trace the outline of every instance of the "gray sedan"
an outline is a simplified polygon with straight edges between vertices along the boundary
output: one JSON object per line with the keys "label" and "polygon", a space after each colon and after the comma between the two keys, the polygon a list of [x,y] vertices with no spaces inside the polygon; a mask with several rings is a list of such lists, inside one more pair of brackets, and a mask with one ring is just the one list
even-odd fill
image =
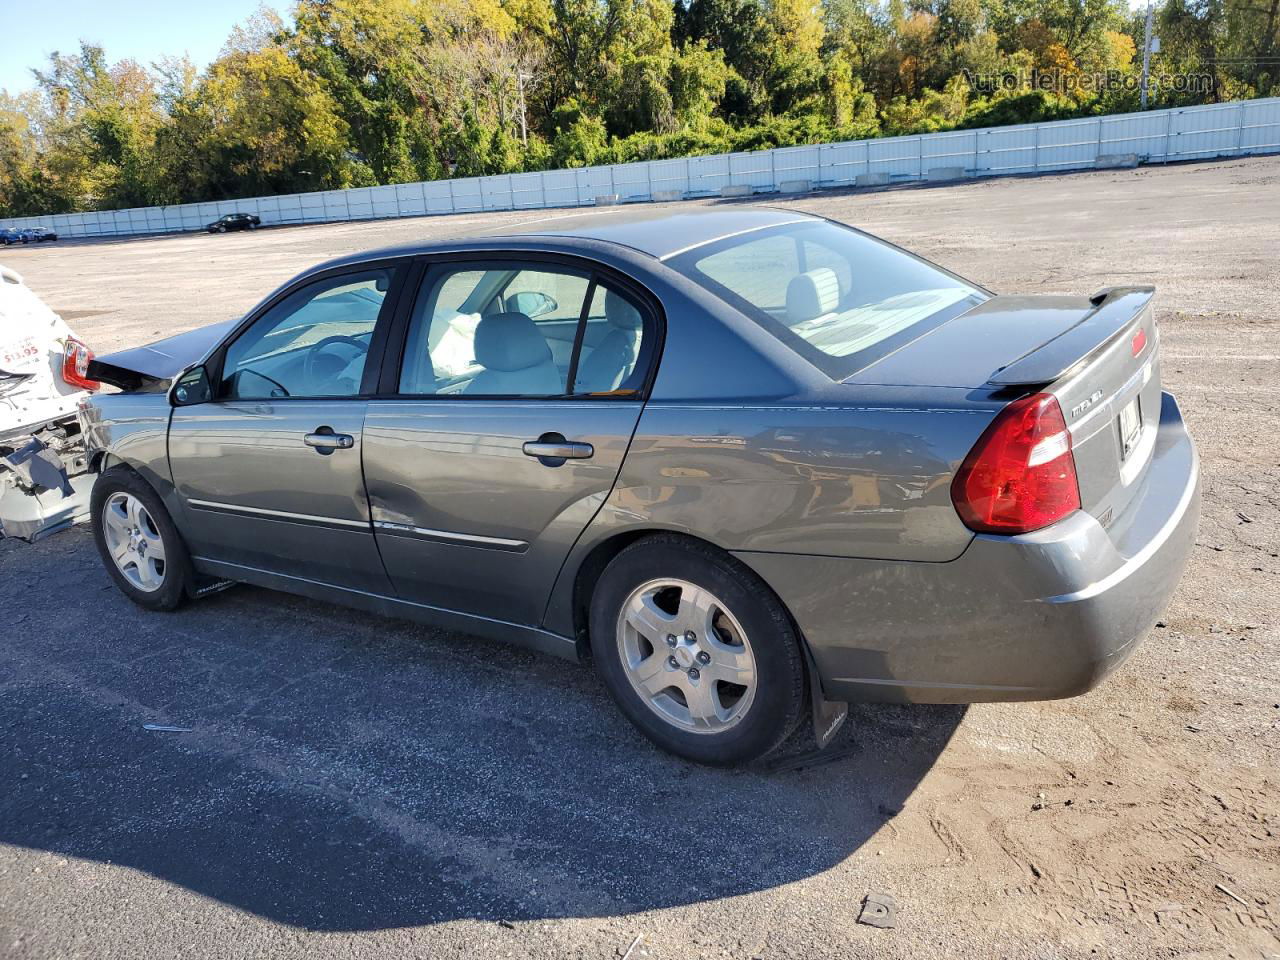
{"label": "gray sedan", "polygon": [[93,530],[108,573],[134,602],[161,611],[239,581],[517,643],[573,660],[590,659],[622,711],[658,745],[697,762],[736,763],[767,755],[811,716],[818,744],[826,744],[854,699],[942,703],[1060,698],[1087,691],[1127,656],[1167,604],[1194,540],[1199,500],[1199,461],[1173,396],[1163,392],[1151,287],[1112,287],[1088,296],[998,296],[903,251],[838,223],[787,211],[751,208],[723,212],[602,214],[545,220],[537,230],[377,251],[326,263],[283,285],[242,319],[94,361],[90,374],[125,391],[93,398],[81,414],[94,470]]}

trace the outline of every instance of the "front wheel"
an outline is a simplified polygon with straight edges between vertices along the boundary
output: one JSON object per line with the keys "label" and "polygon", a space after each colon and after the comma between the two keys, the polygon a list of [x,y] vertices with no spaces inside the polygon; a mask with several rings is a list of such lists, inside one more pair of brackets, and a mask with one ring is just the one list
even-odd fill
{"label": "front wheel", "polygon": [[795,729],[802,715],[805,679],[799,639],[783,606],[758,576],[732,557],[700,542],[666,535],[647,538],[623,550],[607,567],[596,586],[591,602],[590,631],[593,658],[611,695],[625,715],[650,739],[670,752],[700,763],[729,765],[757,759],[777,748]]}
{"label": "front wheel", "polygon": [[141,477],[126,468],[113,467],[102,474],[95,483],[91,497],[91,514],[96,545],[109,574],[123,593],[140,606],[151,610],[172,611],[183,603],[192,580],[191,562],[186,546],[159,497]]}

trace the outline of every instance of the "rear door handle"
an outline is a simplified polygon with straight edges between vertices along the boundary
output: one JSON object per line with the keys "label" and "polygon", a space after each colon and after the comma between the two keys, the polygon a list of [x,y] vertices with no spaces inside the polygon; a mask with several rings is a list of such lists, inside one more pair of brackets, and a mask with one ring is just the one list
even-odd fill
{"label": "rear door handle", "polygon": [[330,426],[321,426],[315,431],[304,436],[304,443],[323,455],[330,455],[334,450],[345,449],[350,449],[354,447],[354,439],[351,435],[335,433]]}
{"label": "rear door handle", "polygon": [[535,441],[527,441],[521,446],[524,455],[536,458],[548,466],[557,466],[569,459],[586,459],[594,456],[594,447],[590,443],[568,441],[558,433],[544,434]]}

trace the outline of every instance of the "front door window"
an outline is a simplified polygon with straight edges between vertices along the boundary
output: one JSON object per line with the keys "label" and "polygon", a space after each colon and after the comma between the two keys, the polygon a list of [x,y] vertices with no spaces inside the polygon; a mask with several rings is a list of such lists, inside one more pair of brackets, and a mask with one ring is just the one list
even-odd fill
{"label": "front door window", "polygon": [[365,366],[373,334],[390,283],[391,269],[378,269],[321,280],[303,287],[267,312],[227,348],[219,394],[221,399],[259,399],[353,397],[362,393]]}

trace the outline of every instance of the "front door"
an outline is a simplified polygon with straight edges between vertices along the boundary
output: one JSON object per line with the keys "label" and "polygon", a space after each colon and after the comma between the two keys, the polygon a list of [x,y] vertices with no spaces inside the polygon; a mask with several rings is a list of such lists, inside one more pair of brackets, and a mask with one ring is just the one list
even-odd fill
{"label": "front door", "polygon": [[379,323],[389,323],[393,266],[328,276],[287,292],[237,336],[211,363],[216,381],[213,402],[174,408],[168,447],[174,480],[187,519],[184,527],[193,556],[242,568],[382,594],[391,593],[372,533],[361,468],[363,433],[369,393],[377,378],[376,364],[367,362]]}
{"label": "front door", "polygon": [[376,537],[388,573],[400,598],[425,605],[523,625],[539,625],[551,588],[565,556],[612,489],[639,415],[653,351],[655,314],[642,297],[591,271],[546,262],[442,261],[428,269],[407,323],[394,395],[371,400],[364,432],[364,467]]}

